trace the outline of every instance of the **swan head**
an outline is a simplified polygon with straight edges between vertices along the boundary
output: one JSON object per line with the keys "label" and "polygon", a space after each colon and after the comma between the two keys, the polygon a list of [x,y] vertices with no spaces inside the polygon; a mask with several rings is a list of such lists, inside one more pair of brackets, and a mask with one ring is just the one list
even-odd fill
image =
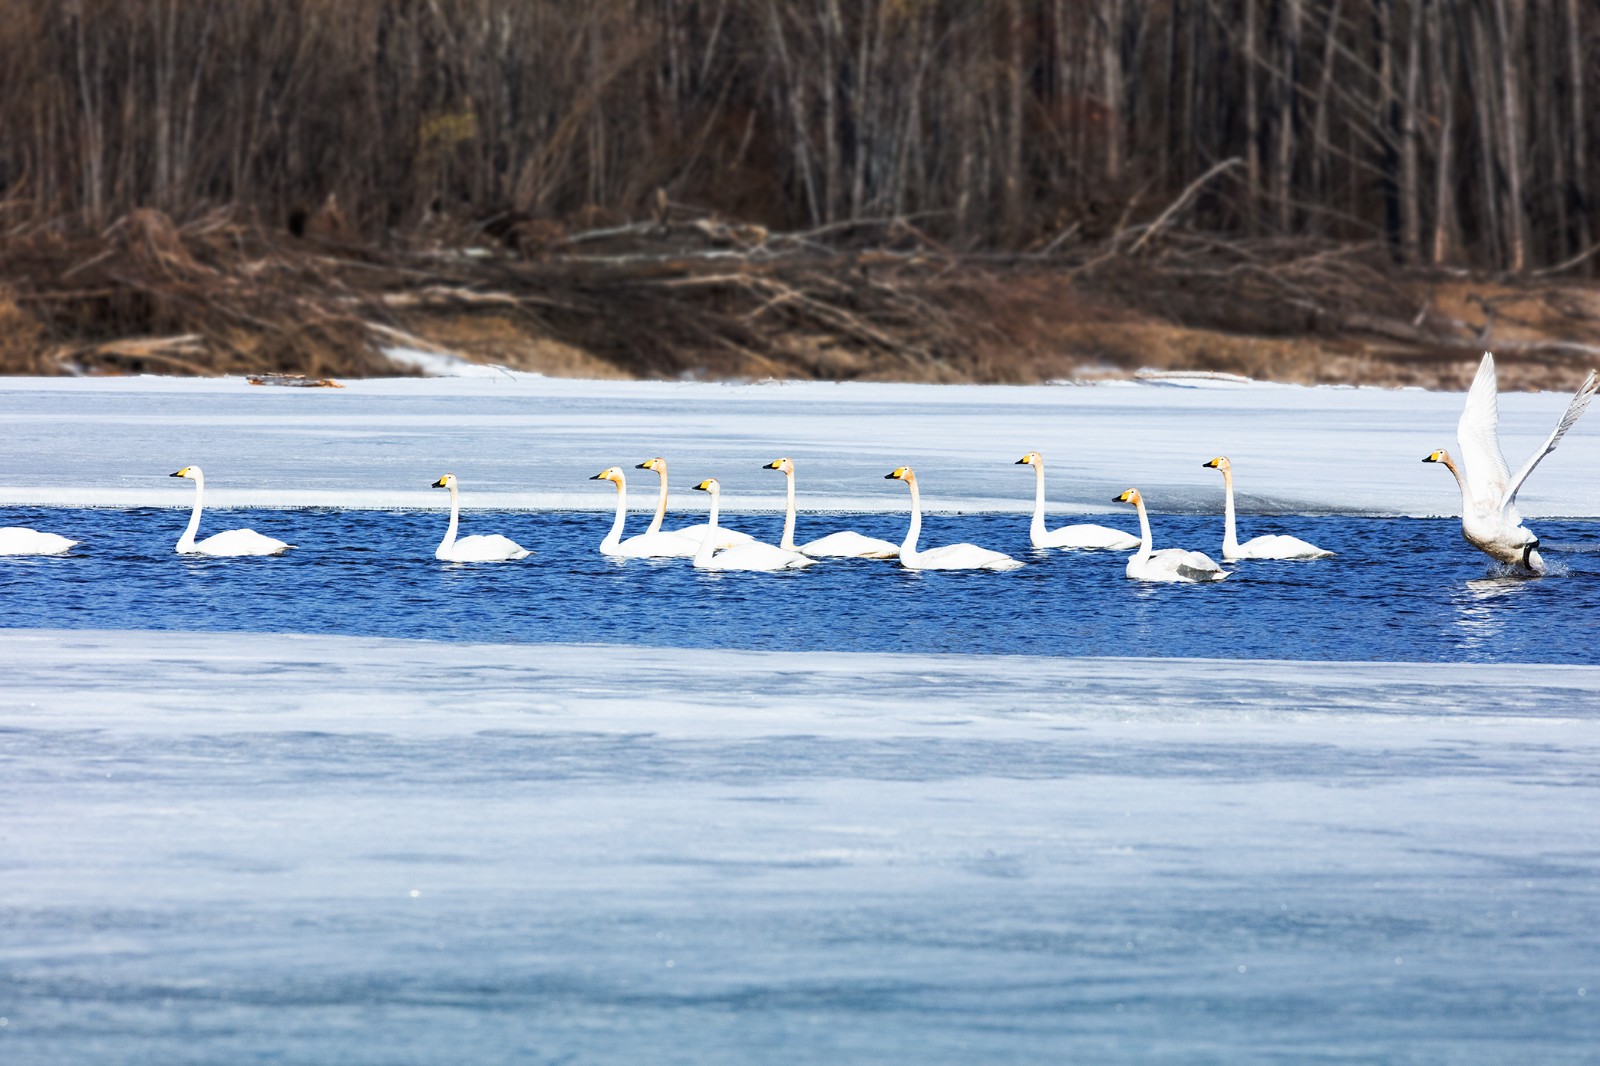
{"label": "swan head", "polygon": [[451,489],[456,489],[458,485],[457,479],[453,473],[446,473],[433,483],[429,487]]}
{"label": "swan head", "polygon": [[186,466],[168,476],[178,478],[196,479],[202,474],[201,469],[197,466]]}
{"label": "swan head", "polygon": [[659,457],[654,457],[638,464],[635,469],[642,469],[655,471],[661,474],[665,474],[667,469],[666,459]]}
{"label": "swan head", "polygon": [[1142,497],[1139,491],[1134,488],[1129,488],[1114,498],[1112,502],[1121,502],[1133,505],[1137,505],[1142,502]]}
{"label": "swan head", "polygon": [[1214,468],[1226,472],[1231,470],[1231,465],[1230,461],[1227,457],[1219,456],[1208,461],[1202,465],[1207,468]]}
{"label": "swan head", "polygon": [[1018,459],[1014,465],[1020,465],[1041,466],[1043,461],[1041,455],[1036,452],[1028,452],[1022,458]]}
{"label": "swan head", "polygon": [[783,457],[766,464],[765,468],[779,470],[789,475],[794,473],[794,465],[791,459]]}
{"label": "swan head", "polygon": [[1447,451],[1441,449],[1434,451],[1420,461],[1426,463],[1448,463],[1450,458]]}
{"label": "swan head", "polygon": [[625,476],[622,470],[617,467],[610,467],[590,478],[590,480],[602,480],[609,481],[620,486],[624,483]]}
{"label": "swan head", "polygon": [[707,479],[694,486],[695,490],[708,492],[715,496],[720,493],[720,487],[719,482],[715,478]]}
{"label": "swan head", "polygon": [[887,479],[901,480],[909,482],[914,480],[914,474],[910,467],[906,466],[896,467],[893,471],[883,476]]}

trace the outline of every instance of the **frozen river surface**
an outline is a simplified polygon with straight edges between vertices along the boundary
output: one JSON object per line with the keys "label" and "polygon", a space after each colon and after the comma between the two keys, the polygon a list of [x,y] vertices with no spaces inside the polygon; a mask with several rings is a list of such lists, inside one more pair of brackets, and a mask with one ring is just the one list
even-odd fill
{"label": "frozen river surface", "polygon": [[2,630],[7,671],[1,702],[0,1057],[7,1063],[476,1063],[1591,1062],[1600,1038],[1600,676],[1596,667],[1404,665],[643,650],[611,646],[517,647],[330,637]]}
{"label": "frozen river surface", "polygon": [[[1600,534],[1600,431],[1580,423],[1520,497],[1555,566],[1541,581],[1505,580],[1459,539],[1449,476],[1416,460],[1452,440],[1460,396],[1206,383],[1036,389],[559,382],[499,374],[474,381],[358,382],[343,390],[255,390],[236,381],[0,381],[0,524],[25,523],[82,539],[72,556],[0,563],[0,1063],[578,1064],[1593,1063],[1600,1043]],[[721,478],[729,523],[772,538],[782,479],[759,465],[784,454],[798,460],[803,538],[846,526],[898,540],[906,494],[882,474],[909,461],[924,480],[927,543],[971,539],[1027,560],[1011,574],[907,574],[889,563],[830,563],[791,575],[699,575],[683,563],[614,565],[595,554],[612,499],[589,475],[659,453],[673,458],[676,512],[699,477]],[[1146,587],[1123,579],[1121,556],[1032,555],[1023,537],[1032,481],[1013,460],[1034,448],[1047,456],[1052,514],[1101,513],[1130,484],[1154,502],[1158,543],[1216,550],[1221,483],[1204,459],[1233,458],[1245,530],[1299,534],[1340,553],[1318,563],[1246,564],[1218,587]],[[210,475],[208,531],[246,524],[299,545],[274,560],[188,560],[171,552],[192,488],[165,475],[192,462]],[[515,565],[448,566],[431,559],[444,519],[426,485],[448,469],[464,481],[464,531],[510,533],[539,553]],[[1502,397],[1502,434],[1514,465],[1546,436],[1566,399],[1546,394]]]}

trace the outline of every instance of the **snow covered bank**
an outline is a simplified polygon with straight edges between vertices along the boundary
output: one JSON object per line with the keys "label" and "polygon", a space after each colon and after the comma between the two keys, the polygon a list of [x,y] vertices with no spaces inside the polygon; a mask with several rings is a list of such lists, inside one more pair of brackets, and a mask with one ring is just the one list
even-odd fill
{"label": "snow covered bank", "polygon": [[644,1061],[667,1063],[1129,1062],[1276,1059],[1582,1062],[1600,1039],[1600,826],[1600,669],[677,652],[611,646],[505,647],[341,638],[0,630],[8,682],[0,692],[0,812],[8,876],[0,879],[5,1062],[162,1061]]}
{"label": "snow covered bank", "polygon": [[[448,469],[460,475],[466,507],[607,509],[611,490],[585,481],[609,464],[629,467],[634,503],[646,504],[655,479],[631,465],[658,453],[672,460],[677,509],[703,508],[688,486],[708,475],[721,479],[726,510],[780,508],[782,477],[760,466],[781,454],[795,458],[802,509],[902,510],[904,491],[881,476],[903,462],[917,468],[930,509],[1017,510],[1031,507],[1033,479],[1011,463],[1028,449],[1043,452],[1054,511],[1110,512],[1112,496],[1132,484],[1156,511],[1220,511],[1221,479],[1200,465],[1218,453],[1233,458],[1243,510],[1423,515],[1456,513],[1460,499],[1447,474],[1418,461],[1435,447],[1453,447],[1461,395],[1173,379],[1085,386],[1010,387],[789,383],[743,385],[553,380],[495,370],[483,378],[353,381],[341,390],[253,388],[236,379],[0,379],[0,423],[9,427],[0,473],[0,505],[186,506],[189,496],[164,475],[190,462],[207,469],[209,497],[215,506],[439,507],[443,502],[426,485]],[[1591,413],[1537,471],[1518,501],[1528,515],[1599,516],[1600,419]],[[1501,397],[1502,437],[1514,468],[1545,437],[1565,407],[1565,395],[1512,394]]]}

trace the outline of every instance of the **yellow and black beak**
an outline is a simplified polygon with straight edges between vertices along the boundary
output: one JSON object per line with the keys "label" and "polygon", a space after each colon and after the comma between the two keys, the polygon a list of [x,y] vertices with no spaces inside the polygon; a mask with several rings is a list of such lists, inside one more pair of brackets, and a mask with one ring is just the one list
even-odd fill
{"label": "yellow and black beak", "polygon": [[170,474],[169,477],[181,478],[186,476],[188,468],[186,467]]}
{"label": "yellow and black beak", "polygon": [[609,480],[606,475],[605,471],[604,471],[591,477],[589,480]]}
{"label": "yellow and black beak", "polygon": [[1439,461],[1439,452],[1434,452],[1425,457],[1421,461],[1424,463],[1434,463]]}
{"label": "yellow and black beak", "polygon": [[1015,465],[1030,465],[1030,457],[1025,455],[1025,456],[1016,461]]}
{"label": "yellow and black beak", "polygon": [[713,483],[713,479],[707,479],[694,486],[696,490],[709,492]]}
{"label": "yellow and black beak", "polygon": [[781,458],[766,464],[764,468],[773,469],[780,469],[784,460]]}
{"label": "yellow and black beak", "polygon": [[447,476],[441,477],[432,483],[430,487],[441,488],[447,487]]}
{"label": "yellow and black beak", "polygon": [[652,458],[636,465],[635,469],[654,469],[654,464],[656,460]]}
{"label": "yellow and black beak", "polygon": [[1202,464],[1203,467],[1208,468],[1215,468],[1219,466],[1218,460],[1214,458]]}

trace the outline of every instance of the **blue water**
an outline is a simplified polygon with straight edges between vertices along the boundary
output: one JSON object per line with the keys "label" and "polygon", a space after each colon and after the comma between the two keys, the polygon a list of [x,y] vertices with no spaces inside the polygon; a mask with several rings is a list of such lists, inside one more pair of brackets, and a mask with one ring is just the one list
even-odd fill
{"label": "blue water", "polygon": [[[445,519],[437,513],[312,510],[207,511],[206,531],[245,525],[298,545],[283,556],[259,560],[181,557],[170,549],[187,515],[177,510],[8,510],[4,521],[64,533],[84,542],[69,557],[0,559],[3,626],[318,633],[516,643],[593,642],[683,647],[1349,660],[1600,663],[1592,626],[1600,606],[1600,522],[1536,521],[1553,574],[1537,581],[1511,578],[1461,540],[1457,521],[1338,517],[1246,518],[1245,535],[1291,532],[1339,553],[1331,560],[1238,563],[1230,580],[1211,586],[1151,585],[1126,580],[1121,553],[1034,552],[1027,547],[1025,515],[928,515],[924,546],[967,540],[1011,553],[1031,564],[1018,572],[913,573],[881,561],[826,561],[803,572],[708,574],[680,560],[613,562],[594,550],[611,517],[595,513],[468,513],[463,532],[503,532],[538,553],[515,564],[443,564],[431,557]],[[1218,557],[1218,516],[1163,515],[1156,518],[1158,545],[1198,547]],[[846,528],[898,541],[906,519],[894,514],[803,515],[803,538]],[[735,515],[728,524],[775,543],[780,515]],[[1131,514],[1102,519],[1131,529]]]}

